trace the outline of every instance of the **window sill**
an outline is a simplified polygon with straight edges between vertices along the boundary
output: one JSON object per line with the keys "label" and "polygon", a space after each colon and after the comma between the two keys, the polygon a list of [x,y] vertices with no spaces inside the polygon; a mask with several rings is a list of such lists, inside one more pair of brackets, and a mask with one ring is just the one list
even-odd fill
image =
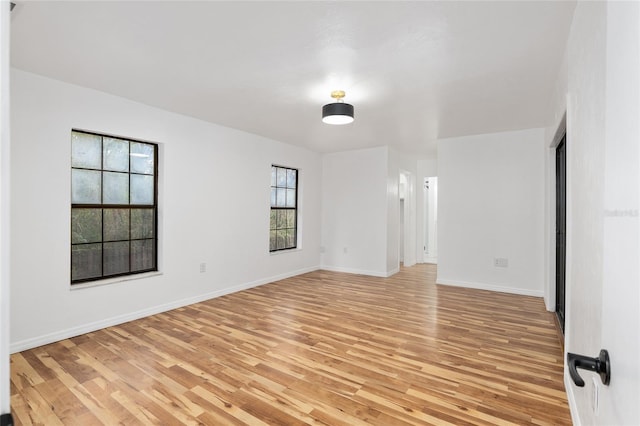
{"label": "window sill", "polygon": [[105,279],[97,281],[71,285],[70,288],[72,291],[108,285],[130,281],[144,279],[159,276],[164,274],[160,271],[154,271],[150,272],[138,274]]}
{"label": "window sill", "polygon": [[302,251],[302,248],[294,248],[296,249],[279,250],[279,251],[270,252],[268,253],[272,256],[275,256],[289,253],[293,253]]}

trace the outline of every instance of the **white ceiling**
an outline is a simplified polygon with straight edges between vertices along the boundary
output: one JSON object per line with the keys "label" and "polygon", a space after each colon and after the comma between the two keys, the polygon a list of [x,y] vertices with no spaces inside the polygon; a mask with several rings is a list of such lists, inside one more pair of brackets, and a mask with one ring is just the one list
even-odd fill
{"label": "white ceiling", "polygon": [[[69,2],[13,0],[19,3],[12,13],[11,58],[13,67],[113,94],[172,111],[323,152],[387,145],[409,154],[434,155],[436,139],[441,138],[544,126],[553,86],[557,76],[573,12],[575,1],[512,1],[348,2],[258,1],[211,2],[164,1],[118,2],[75,1]],[[352,125],[332,126],[321,123],[321,106],[331,101],[331,90],[346,90],[345,101],[354,104],[356,119]]]}

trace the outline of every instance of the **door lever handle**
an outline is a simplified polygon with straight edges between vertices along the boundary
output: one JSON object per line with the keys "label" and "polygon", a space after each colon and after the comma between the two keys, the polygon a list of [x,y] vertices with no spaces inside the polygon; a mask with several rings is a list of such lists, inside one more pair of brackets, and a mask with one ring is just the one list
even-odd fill
{"label": "door lever handle", "polygon": [[607,350],[602,349],[597,358],[593,358],[571,353],[567,353],[567,360],[570,375],[576,386],[580,387],[584,387],[585,383],[577,371],[578,368],[595,372],[599,374],[602,382],[605,385],[609,385],[610,381],[611,373],[610,359]]}

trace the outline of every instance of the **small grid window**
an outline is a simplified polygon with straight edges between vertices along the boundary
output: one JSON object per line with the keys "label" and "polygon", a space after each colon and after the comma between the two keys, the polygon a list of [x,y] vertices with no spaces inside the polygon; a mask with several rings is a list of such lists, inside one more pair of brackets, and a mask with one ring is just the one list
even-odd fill
{"label": "small grid window", "polygon": [[273,165],[271,169],[271,199],[270,222],[270,252],[297,248],[297,229],[298,169],[277,166]]}
{"label": "small grid window", "polygon": [[127,275],[157,270],[157,145],[149,143],[72,130],[71,209],[71,283],[75,284],[109,277]]}

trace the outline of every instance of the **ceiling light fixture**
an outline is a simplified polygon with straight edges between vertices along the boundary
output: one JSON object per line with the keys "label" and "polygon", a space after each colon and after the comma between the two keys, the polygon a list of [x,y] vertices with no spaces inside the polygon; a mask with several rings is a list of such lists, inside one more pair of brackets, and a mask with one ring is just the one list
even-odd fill
{"label": "ceiling light fixture", "polygon": [[322,111],[322,121],[325,123],[335,125],[341,125],[350,123],[354,121],[354,109],[353,105],[344,102],[342,98],[345,96],[345,92],[341,90],[331,92],[331,97],[335,99],[335,102],[323,106]]}

